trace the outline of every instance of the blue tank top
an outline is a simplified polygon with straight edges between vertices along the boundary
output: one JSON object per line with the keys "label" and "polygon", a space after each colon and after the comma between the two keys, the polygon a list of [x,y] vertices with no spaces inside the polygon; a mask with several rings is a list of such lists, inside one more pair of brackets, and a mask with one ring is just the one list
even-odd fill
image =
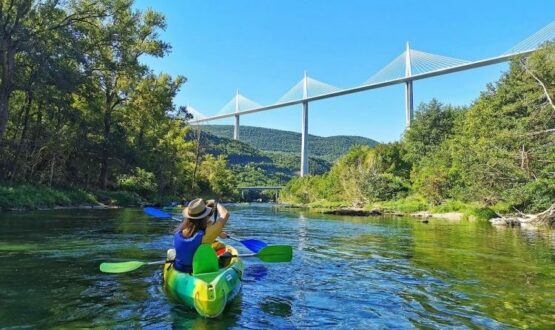
{"label": "blue tank top", "polygon": [[184,237],[181,231],[175,233],[174,238],[174,247],[176,251],[176,256],[174,262],[174,268],[179,271],[188,273],[192,273],[192,263],[194,254],[201,243],[204,235],[204,231],[199,230],[192,236],[188,238]]}

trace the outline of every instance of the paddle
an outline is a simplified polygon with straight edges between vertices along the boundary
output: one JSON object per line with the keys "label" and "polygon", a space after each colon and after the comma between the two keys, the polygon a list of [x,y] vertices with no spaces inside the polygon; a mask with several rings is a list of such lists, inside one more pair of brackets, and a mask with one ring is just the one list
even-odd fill
{"label": "paddle", "polygon": [[[292,258],[292,247],[285,245],[275,245],[262,248],[258,253],[237,255],[221,256],[225,258],[238,257],[258,257],[261,261],[274,263],[275,262],[289,262]],[[100,264],[100,271],[107,273],[123,273],[135,270],[145,265],[157,265],[164,264],[165,261],[144,262],[138,261],[127,261],[125,262],[114,262],[116,263],[105,262]]]}
{"label": "paddle", "polygon": [[159,209],[158,209],[151,207],[145,207],[143,210],[147,215],[159,218],[168,219],[173,219],[179,221],[181,221],[176,218],[172,217],[172,215]]}
{"label": "paddle", "polygon": [[[263,248],[268,246],[268,244],[262,241],[254,239],[249,239],[241,240],[227,235],[227,238],[237,241],[244,245],[246,248],[255,253],[259,252]],[[174,217],[170,214],[158,209],[150,207],[144,207],[144,211],[147,215],[159,218],[166,219],[171,219],[175,221],[182,221],[180,218]],[[217,212],[213,212],[215,217]]]}
{"label": "paddle", "polygon": [[125,262],[118,262],[112,263],[108,262],[104,262],[100,264],[100,271],[107,273],[123,273],[132,271],[141,267],[145,265],[157,265],[164,264],[166,261],[143,262],[139,261],[127,261]]}
{"label": "paddle", "polygon": [[257,253],[243,255],[239,255],[239,257],[250,257],[254,256],[265,262],[288,262],[292,260],[292,253],[293,255],[292,247],[287,245],[273,245],[264,247]]}

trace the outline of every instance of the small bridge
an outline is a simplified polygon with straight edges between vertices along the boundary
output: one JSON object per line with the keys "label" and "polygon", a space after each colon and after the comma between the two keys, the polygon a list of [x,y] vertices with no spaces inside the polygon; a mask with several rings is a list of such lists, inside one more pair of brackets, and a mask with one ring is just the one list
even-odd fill
{"label": "small bridge", "polygon": [[241,197],[243,200],[245,199],[244,192],[250,190],[259,191],[270,190],[274,190],[275,192],[275,200],[277,201],[279,189],[280,190],[284,187],[282,186],[244,186],[242,187],[238,187],[239,190],[241,190]]}

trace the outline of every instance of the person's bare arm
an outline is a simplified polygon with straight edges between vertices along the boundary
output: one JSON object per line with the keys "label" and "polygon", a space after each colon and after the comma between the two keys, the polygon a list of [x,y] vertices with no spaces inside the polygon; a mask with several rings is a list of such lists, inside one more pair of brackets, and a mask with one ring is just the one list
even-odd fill
{"label": "person's bare arm", "polygon": [[222,232],[223,228],[227,222],[229,218],[229,213],[225,207],[221,204],[219,202],[216,206],[218,214],[218,218],[213,224],[208,226],[202,241],[202,243],[212,243]]}

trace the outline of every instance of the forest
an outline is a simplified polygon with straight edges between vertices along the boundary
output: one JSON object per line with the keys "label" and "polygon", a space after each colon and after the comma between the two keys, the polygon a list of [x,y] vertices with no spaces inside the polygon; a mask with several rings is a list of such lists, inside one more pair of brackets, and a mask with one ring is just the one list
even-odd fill
{"label": "forest", "polygon": [[116,190],[147,196],[188,196],[196,193],[223,194],[225,189],[220,182],[228,173],[225,162],[213,157],[198,155],[195,141],[184,139],[190,129],[187,120],[191,118],[185,107],[173,104],[173,98],[186,81],[185,77],[155,72],[141,61],[146,57],[164,57],[171,49],[171,45],[160,39],[160,33],[166,26],[164,15],[151,10],[140,11],[133,8],[133,0],[84,0],[62,1],[0,0],[0,209],[16,205],[34,207],[32,197],[38,194],[48,194],[47,204],[66,204],[72,199],[109,199]]}
{"label": "forest", "polygon": [[327,174],[294,179],[285,188],[281,195],[282,202],[320,206],[342,205],[371,208],[376,206],[410,212],[424,210],[457,211],[470,209],[486,217],[505,212],[540,212],[555,203],[555,107],[553,100],[555,93],[555,44],[549,43],[528,57],[516,58],[511,62],[509,70],[494,84],[490,84],[469,107],[456,107],[432,100],[419,106],[413,123],[398,142],[369,147],[357,147],[341,158]]}
{"label": "forest", "polygon": [[[301,133],[259,127],[247,126],[240,126],[240,140],[262,151],[281,153],[288,153],[296,156],[300,155],[301,145]],[[308,142],[310,150],[310,155],[328,162],[332,163],[354,146],[361,145],[376,146],[378,142],[368,138],[357,136],[334,136],[324,137],[308,134]],[[233,125],[203,125],[202,130],[217,136],[231,139],[233,136]],[[300,167],[297,162],[296,167]]]}

